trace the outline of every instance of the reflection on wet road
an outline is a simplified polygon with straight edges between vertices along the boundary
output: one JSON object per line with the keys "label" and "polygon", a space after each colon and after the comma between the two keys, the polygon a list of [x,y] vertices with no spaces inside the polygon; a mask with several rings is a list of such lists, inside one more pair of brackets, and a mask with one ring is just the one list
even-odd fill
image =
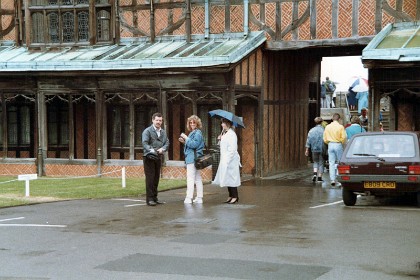
{"label": "reflection on wet road", "polygon": [[[161,192],[158,197],[167,203],[153,207],[145,206],[143,197],[109,200],[89,200],[69,201],[3,209],[0,213],[0,224],[11,224],[15,223],[65,225],[65,228],[42,228],[0,227],[2,238],[0,242],[0,278],[98,279],[198,279],[320,279],[408,279],[420,276],[418,263],[420,259],[418,227],[420,223],[419,209],[413,206],[412,201],[405,199],[395,201],[360,198],[356,207],[345,207],[341,201],[341,190],[328,188],[328,180],[322,184],[312,184],[310,172],[303,174],[295,173],[268,180],[248,180],[239,189],[240,203],[232,205],[223,203],[228,191],[213,185],[205,185],[204,204],[184,204],[185,189]],[[11,220],[19,217],[26,217],[20,220]]]}

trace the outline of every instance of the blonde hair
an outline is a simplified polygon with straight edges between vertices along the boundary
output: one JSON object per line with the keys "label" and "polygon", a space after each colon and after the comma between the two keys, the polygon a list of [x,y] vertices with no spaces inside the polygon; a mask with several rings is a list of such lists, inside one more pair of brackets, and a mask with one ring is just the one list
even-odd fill
{"label": "blonde hair", "polygon": [[191,115],[187,120],[187,124],[186,124],[188,131],[191,131],[192,130],[190,125],[190,121],[194,121],[197,125],[197,128],[200,129],[202,128],[202,124],[201,120],[198,116],[194,115]]}

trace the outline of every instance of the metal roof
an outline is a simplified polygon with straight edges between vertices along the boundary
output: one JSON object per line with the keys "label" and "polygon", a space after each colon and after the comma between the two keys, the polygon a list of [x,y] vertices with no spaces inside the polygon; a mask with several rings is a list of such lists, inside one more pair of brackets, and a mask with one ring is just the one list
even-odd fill
{"label": "metal roof", "polygon": [[373,39],[366,47],[363,51],[362,56],[362,60],[391,60],[403,62],[409,62],[420,61],[420,21],[415,22],[404,22],[389,24],[380,32]]}
{"label": "metal roof", "polygon": [[235,64],[267,41],[263,31],[259,32],[250,32],[247,37],[240,33],[215,34],[206,39],[202,36],[193,36],[190,43],[186,42],[185,37],[179,36],[167,36],[157,39],[156,43],[152,43],[146,38],[131,38],[123,39],[119,45],[101,45],[55,49],[36,50],[4,44],[0,45],[0,72],[45,71],[65,71],[76,70],[80,71],[105,70],[153,69],[166,68],[183,68],[206,67]]}

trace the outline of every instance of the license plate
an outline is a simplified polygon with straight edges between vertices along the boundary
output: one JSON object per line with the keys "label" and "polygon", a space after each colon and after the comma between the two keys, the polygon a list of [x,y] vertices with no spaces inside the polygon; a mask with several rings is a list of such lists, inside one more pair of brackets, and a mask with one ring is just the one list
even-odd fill
{"label": "license plate", "polygon": [[396,183],[394,182],[364,182],[364,188],[369,188],[386,189],[395,189],[396,187]]}

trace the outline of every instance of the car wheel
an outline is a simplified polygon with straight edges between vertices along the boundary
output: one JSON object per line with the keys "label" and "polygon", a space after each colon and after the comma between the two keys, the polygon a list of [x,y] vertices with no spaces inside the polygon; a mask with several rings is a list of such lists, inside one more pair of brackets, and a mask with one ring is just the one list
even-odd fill
{"label": "car wheel", "polygon": [[354,206],[356,203],[357,199],[357,195],[351,191],[349,190],[343,189],[342,192],[343,201],[346,206]]}

